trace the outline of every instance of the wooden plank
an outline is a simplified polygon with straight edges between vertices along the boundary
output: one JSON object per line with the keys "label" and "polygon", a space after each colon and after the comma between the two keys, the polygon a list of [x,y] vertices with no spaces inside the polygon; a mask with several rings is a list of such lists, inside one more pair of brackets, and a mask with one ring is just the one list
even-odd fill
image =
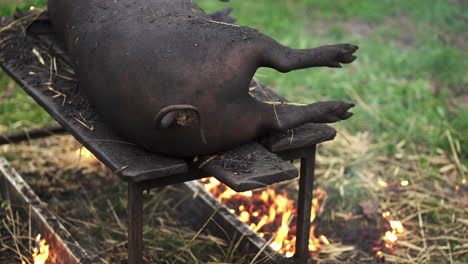
{"label": "wooden plank", "polygon": [[262,188],[275,183],[293,179],[298,176],[298,171],[290,162],[284,161],[280,158],[267,150],[262,146],[256,142],[252,142],[224,153],[217,154],[201,169],[204,173],[211,174],[216,178],[231,188],[238,192],[243,192],[259,188]]}
{"label": "wooden plank", "polygon": [[308,123],[286,132],[282,133],[276,133],[269,136],[261,139],[261,142],[266,148],[275,153],[286,151],[292,149],[297,149],[311,147],[317,144],[334,139],[336,135],[336,130],[328,125],[320,124]]}
{"label": "wooden plank", "polygon": [[101,161],[124,180],[134,182],[157,179],[188,172],[188,164],[183,160],[164,156],[148,152],[137,146],[117,136],[113,130],[103,122],[86,99],[77,88],[77,83],[70,69],[41,48],[40,43],[32,38],[21,33],[19,27],[12,30],[7,30],[0,33],[0,65],[6,73],[12,77],[27,93],[66,129],[82,144],[92,152]]}

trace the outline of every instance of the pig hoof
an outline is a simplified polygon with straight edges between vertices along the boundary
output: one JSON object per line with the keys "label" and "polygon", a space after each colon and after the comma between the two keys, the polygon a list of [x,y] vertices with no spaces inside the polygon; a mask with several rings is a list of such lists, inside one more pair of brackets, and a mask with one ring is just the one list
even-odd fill
{"label": "pig hoof", "polygon": [[353,114],[353,113],[347,111],[351,108],[355,106],[353,103],[349,103],[340,101],[330,101],[328,102],[323,102],[323,105],[321,106],[322,110],[321,112],[322,114],[320,121],[324,123],[331,123],[336,122],[350,118]]}
{"label": "pig hoof", "polygon": [[343,63],[347,64],[353,62],[357,57],[352,54],[357,50],[358,50],[358,46],[350,44],[338,44],[330,46],[332,50],[331,50],[333,58],[329,66],[335,68],[341,68],[341,63]]}

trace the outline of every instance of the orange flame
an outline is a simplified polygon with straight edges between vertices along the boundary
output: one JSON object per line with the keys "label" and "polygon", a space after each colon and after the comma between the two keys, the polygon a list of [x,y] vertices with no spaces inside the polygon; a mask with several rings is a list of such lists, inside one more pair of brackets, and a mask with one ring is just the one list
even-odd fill
{"label": "orange flame", "polygon": [[[390,225],[391,230],[388,230],[382,238],[385,244],[385,246],[388,250],[393,251],[398,240],[398,234],[402,234],[405,231],[403,225],[400,221],[395,220],[391,220],[390,217],[391,213],[387,211],[382,214],[383,217],[387,220]],[[383,252],[379,251],[375,254],[378,258],[382,258],[383,256]]]}
{"label": "orange flame", "polygon": [[46,240],[45,239],[41,239],[41,234],[38,234],[35,241],[36,242],[36,246],[33,250],[33,254],[32,255],[34,262],[34,264],[45,264],[49,256],[49,245],[46,244]]}
{"label": "orange flame", "polygon": [[392,232],[400,234],[404,232],[404,228],[401,222],[400,221],[390,220],[390,225],[392,229]]}
{"label": "orange flame", "polygon": [[[215,196],[222,202],[230,208],[230,212],[239,216],[240,220],[248,225],[253,230],[266,239],[272,239],[270,246],[275,250],[283,254],[287,257],[292,257],[295,252],[296,234],[295,225],[295,216],[297,212],[295,201],[288,198],[286,191],[279,193],[274,189],[268,188],[262,191],[251,191],[240,193],[236,192],[212,177],[200,180],[206,189]],[[329,245],[330,243],[326,237],[322,235],[317,238],[315,235],[315,226],[312,226],[309,242],[309,250],[316,253],[322,245]],[[315,220],[320,208],[320,202],[327,194],[325,190],[318,189],[312,203],[312,208],[311,223]]]}
{"label": "orange flame", "polygon": [[81,158],[90,159],[96,159],[94,155],[86,148],[84,147],[82,147],[76,150],[77,155]]}

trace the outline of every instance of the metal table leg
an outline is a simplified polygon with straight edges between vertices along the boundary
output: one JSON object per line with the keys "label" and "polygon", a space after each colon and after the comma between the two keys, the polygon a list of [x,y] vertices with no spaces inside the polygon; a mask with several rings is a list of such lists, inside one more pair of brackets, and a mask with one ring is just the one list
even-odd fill
{"label": "metal table leg", "polygon": [[143,227],[142,229],[143,221],[143,191],[138,184],[128,182],[128,205],[127,203],[128,216],[128,263],[133,264],[143,264],[142,248],[143,250]]}
{"label": "metal table leg", "polygon": [[314,146],[309,157],[305,157],[301,158],[298,204],[297,216],[296,251],[294,258],[298,264],[303,264],[308,263],[309,257],[309,242],[311,222],[310,222],[312,202],[313,197],[314,177],[315,177],[314,172],[315,162],[316,146]]}

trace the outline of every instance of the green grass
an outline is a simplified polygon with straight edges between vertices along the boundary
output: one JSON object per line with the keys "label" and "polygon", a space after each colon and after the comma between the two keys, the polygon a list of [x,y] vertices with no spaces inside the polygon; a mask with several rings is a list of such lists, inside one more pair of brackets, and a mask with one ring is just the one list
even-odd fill
{"label": "green grass", "polygon": [[6,91],[5,87],[12,87],[13,81],[10,80],[0,71],[0,88],[1,86],[0,95],[0,133],[5,133],[10,132],[53,124],[54,122],[50,116],[34,102],[34,100],[23,91],[18,88],[15,89],[13,95]]}
{"label": "green grass", "polygon": [[[14,132],[15,131],[52,124],[53,122],[52,118],[42,109],[36,104],[32,98],[27,95],[24,91],[16,87],[12,92],[8,90],[13,86],[14,82],[10,79],[0,70],[0,133]],[[26,9],[31,6],[42,7],[46,6],[47,0],[42,0],[26,1],[14,4],[6,4],[14,1],[8,0],[0,0],[0,16],[12,16],[17,8],[22,9]]]}
{"label": "green grass", "polygon": [[32,6],[39,7],[45,7],[47,3],[47,0],[30,0],[26,1],[10,0],[0,0],[0,15],[13,15],[16,9],[26,9]]}

